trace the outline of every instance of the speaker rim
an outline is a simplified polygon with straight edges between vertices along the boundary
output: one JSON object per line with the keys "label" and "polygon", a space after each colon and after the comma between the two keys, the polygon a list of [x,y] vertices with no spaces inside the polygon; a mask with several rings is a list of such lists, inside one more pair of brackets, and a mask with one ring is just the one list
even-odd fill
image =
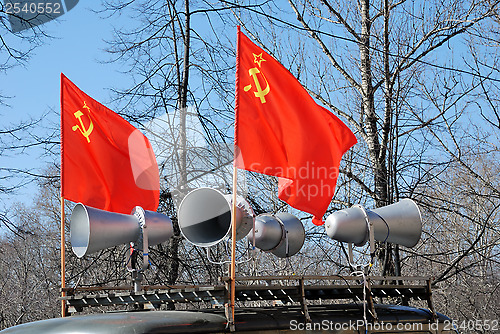
{"label": "speaker rim", "polygon": [[[280,258],[289,258],[295,255],[302,250],[305,242],[306,233],[304,225],[300,219],[296,216],[287,212],[277,212],[274,216],[279,222],[281,226],[283,234],[282,238],[277,246],[269,251],[274,255]],[[296,220],[301,228],[301,234],[303,237],[300,245],[295,252],[293,252],[286,254],[285,252],[285,256],[282,256],[281,249],[282,246],[285,247],[283,250],[286,252],[286,244],[288,238],[289,238],[288,234],[288,230],[284,221],[286,219],[292,219]],[[289,247],[288,251],[290,251],[290,243]]]}
{"label": "speaker rim", "polygon": [[[78,258],[82,258],[86,255],[89,248],[91,230],[90,232],[90,220],[88,211],[86,207],[83,203],[79,202],[75,206],[72,211],[70,219],[70,242],[73,252]],[[85,220],[85,226],[82,228],[78,228],[79,231],[85,230],[86,233],[83,235],[86,235],[85,239],[72,227],[74,223],[75,225],[77,221],[72,219],[77,217],[75,215],[75,210],[82,210],[85,214],[86,219]],[[76,238],[80,240],[85,241],[86,247],[76,247],[79,249],[84,249],[83,253],[79,252],[77,253],[73,244],[73,239]]]}
{"label": "speaker rim", "polygon": [[228,208],[228,210],[231,214],[231,205],[227,201],[224,194],[220,191],[216,189],[209,187],[200,187],[190,191],[182,200],[177,211],[177,215],[180,233],[187,241],[196,246],[207,248],[215,245],[221,242],[228,237],[231,232],[231,221],[228,228],[229,229],[225,232],[224,236],[215,241],[203,243],[199,242],[194,242],[189,239],[185,234],[181,225],[181,209],[189,195],[195,192],[209,190],[218,194],[224,201]]}

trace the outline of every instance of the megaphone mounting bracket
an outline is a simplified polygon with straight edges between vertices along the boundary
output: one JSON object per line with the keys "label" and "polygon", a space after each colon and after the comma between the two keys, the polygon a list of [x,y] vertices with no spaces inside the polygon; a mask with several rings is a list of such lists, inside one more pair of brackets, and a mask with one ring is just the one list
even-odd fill
{"label": "megaphone mounting bracket", "polygon": [[[141,285],[143,277],[143,272],[149,268],[149,242],[147,226],[144,209],[140,206],[136,206],[133,210],[132,214],[138,219],[138,223],[140,228],[140,233],[139,237],[135,242],[131,242],[131,248],[133,244],[135,246],[142,244],[143,259],[142,268],[137,269],[133,263],[132,258],[127,264],[127,269],[132,275],[132,280],[134,284],[134,291],[139,292],[141,289]],[[132,257],[134,252],[137,250],[131,249],[130,257]]]}
{"label": "megaphone mounting bracket", "polygon": [[[368,266],[370,268],[373,264],[373,260],[375,256],[375,239],[373,222],[371,222],[367,213],[364,207],[357,204],[353,206],[360,209],[363,213],[366,222],[370,251],[370,262]],[[353,244],[348,242],[348,252],[349,258],[348,260],[351,267],[355,268],[358,266],[354,263],[353,250]],[[366,238],[365,240],[362,244],[366,243]]]}

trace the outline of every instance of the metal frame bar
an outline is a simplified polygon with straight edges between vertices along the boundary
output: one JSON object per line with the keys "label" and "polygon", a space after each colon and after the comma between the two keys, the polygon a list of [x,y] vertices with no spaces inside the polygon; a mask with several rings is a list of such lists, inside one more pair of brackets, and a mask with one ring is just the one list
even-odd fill
{"label": "metal frame bar", "polygon": [[304,281],[303,279],[299,279],[299,292],[301,297],[300,300],[302,308],[302,310],[306,320],[306,322],[310,323],[312,322],[311,318],[309,314],[306,297],[305,292]]}
{"label": "metal frame bar", "polygon": [[[235,277],[234,282],[250,282],[245,284],[235,284],[233,296],[231,292],[231,281],[229,277],[221,277],[222,285],[208,286],[185,285],[173,286],[162,285],[144,286],[142,291],[134,292],[132,286],[79,287],[62,289],[68,295],[60,298],[69,306],[72,312],[79,311],[86,307],[99,306],[128,305],[158,305],[168,303],[216,302],[216,304],[225,305],[226,315],[231,316],[231,308],[230,301],[231,297],[240,302],[251,301],[281,301],[285,303],[300,303],[306,322],[311,320],[308,308],[308,300],[321,300],[328,303],[334,300],[351,299],[363,300],[364,294],[373,320],[378,321],[373,297],[402,297],[417,300],[427,300],[432,316],[437,318],[432,299],[431,280],[423,277],[368,276],[365,284],[356,276],[262,276],[258,277]],[[407,281],[416,283],[402,284],[381,284],[371,285],[372,281]],[[422,281],[421,285],[414,281]]]}

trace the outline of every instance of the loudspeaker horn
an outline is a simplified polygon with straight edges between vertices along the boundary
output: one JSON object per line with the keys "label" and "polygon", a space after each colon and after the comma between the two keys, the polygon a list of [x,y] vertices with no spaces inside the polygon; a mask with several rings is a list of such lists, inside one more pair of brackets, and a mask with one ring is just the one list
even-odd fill
{"label": "loudspeaker horn", "polygon": [[[179,226],[181,233],[188,241],[197,246],[206,247],[212,246],[220,242],[230,234],[231,228],[231,219],[232,195],[225,195],[213,188],[197,188],[186,195],[179,206],[178,213]],[[236,239],[239,240],[246,236],[253,226],[254,214],[250,205],[242,196],[237,196],[236,210]]]}
{"label": "loudspeaker horn", "polygon": [[255,220],[255,231],[250,231],[248,237],[251,241],[255,236],[255,246],[263,251],[267,251],[281,258],[285,258],[295,255],[303,246],[305,239],[305,230],[300,220],[292,214],[286,213],[278,213],[276,214],[263,214],[258,216]]}
{"label": "loudspeaker horn", "polygon": [[379,241],[399,244],[408,247],[412,247],[416,245],[420,239],[422,226],[420,210],[414,201],[410,199],[404,199],[399,202],[372,210],[367,210],[360,206],[356,206],[335,212],[328,217],[325,224],[326,232],[330,238],[343,242],[349,242],[361,246],[365,244],[369,237],[369,228],[368,221],[372,223],[374,231],[374,238]]}
{"label": "loudspeaker horn", "polygon": [[[103,249],[131,242],[137,243],[141,236],[141,225],[140,220],[136,213],[137,208],[133,211],[131,215],[115,213],[102,210],[91,207],[78,203],[72,211],[70,223],[70,238],[73,252],[79,258]],[[144,210],[144,218],[148,231],[148,242],[150,246],[166,241],[173,235],[173,228],[171,220],[168,216],[155,212]],[[142,247],[142,244],[138,244],[137,247]]]}

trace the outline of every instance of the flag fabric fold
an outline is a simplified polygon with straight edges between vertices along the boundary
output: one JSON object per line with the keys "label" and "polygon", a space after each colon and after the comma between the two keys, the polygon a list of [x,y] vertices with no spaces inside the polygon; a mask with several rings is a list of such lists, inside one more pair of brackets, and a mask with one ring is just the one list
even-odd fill
{"label": "flag fabric fold", "polygon": [[159,202],[159,172],[155,157],[149,140],[138,130],[117,114],[93,99],[82,91],[61,73],[61,195],[66,199],[104,210],[120,213],[130,214],[135,206],[140,206],[147,210],[157,211]]}
{"label": "flag fabric fold", "polygon": [[279,198],[295,208],[310,213],[314,216],[313,223],[322,225],[322,219],[334,195],[340,161],[344,153],[358,141],[349,128],[339,119],[326,109],[318,105],[292,74],[276,60],[256,45],[238,29],[238,40],[236,80],[235,131],[235,167],[242,169],[279,177]]}

